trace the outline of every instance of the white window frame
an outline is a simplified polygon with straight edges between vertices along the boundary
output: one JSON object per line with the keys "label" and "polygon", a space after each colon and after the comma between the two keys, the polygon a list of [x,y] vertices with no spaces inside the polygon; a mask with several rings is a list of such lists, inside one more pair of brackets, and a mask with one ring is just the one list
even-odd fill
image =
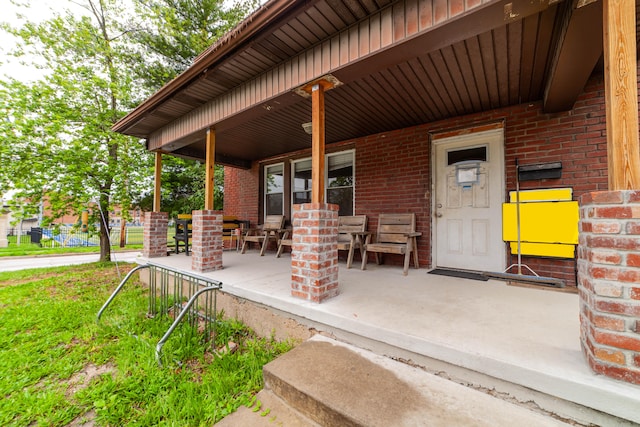
{"label": "white window frame", "polygon": [[[329,187],[329,168],[328,166],[330,157],[338,155],[351,154],[352,168],[353,172],[352,197],[353,214],[355,214],[355,179],[356,175],[355,158],[355,148],[332,153],[330,153],[325,155],[324,192],[325,201],[327,198]],[[290,193],[291,209],[293,211],[295,187],[295,164],[298,163],[311,160],[311,156],[299,159],[291,160],[290,178],[291,182],[291,189]],[[333,187],[337,189],[341,187]]]}
{"label": "white window frame", "polygon": [[[291,160],[291,166],[290,170],[291,180],[291,190],[290,194],[291,206],[291,210],[293,210],[293,205],[295,204],[294,199],[294,193],[296,192],[295,185],[295,165],[306,161],[311,161],[311,157],[307,157],[305,158]],[[310,195],[311,193],[311,189],[307,190],[304,190],[309,192]]]}
{"label": "white window frame", "polygon": [[[270,194],[282,194],[282,212],[279,213],[284,215],[284,204],[285,188],[284,184],[285,174],[286,171],[284,165],[284,161],[279,163],[270,164],[264,166],[264,195],[263,199],[264,215],[264,219],[268,215],[267,210],[267,196]],[[268,193],[268,184],[267,180],[269,175],[268,170],[278,166],[282,168],[283,183],[282,193]]]}
{"label": "white window frame", "polygon": [[[325,155],[325,172],[324,176],[325,182],[324,189],[325,187],[325,201],[328,201],[329,179],[329,158],[333,156],[348,154],[351,154],[352,174],[353,182],[351,187],[352,189],[352,204],[353,210],[351,214],[355,215],[356,208],[355,201],[355,186],[356,180],[355,153],[355,149],[349,149],[345,150],[331,153]],[[332,187],[335,188],[347,188],[345,187]]]}

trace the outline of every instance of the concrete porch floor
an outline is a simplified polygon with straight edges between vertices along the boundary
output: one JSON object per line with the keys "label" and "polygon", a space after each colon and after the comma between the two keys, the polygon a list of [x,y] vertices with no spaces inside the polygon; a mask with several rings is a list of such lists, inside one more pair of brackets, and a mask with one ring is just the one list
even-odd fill
{"label": "concrete porch floor", "polygon": [[640,387],[593,374],[581,353],[578,295],[545,289],[510,286],[500,281],[477,281],[426,274],[426,269],[410,269],[407,277],[402,276],[402,267],[370,264],[364,272],[356,264],[349,270],[342,259],[339,264],[340,295],[321,304],[317,304],[290,297],[290,258],[287,254],[278,260],[271,251],[261,258],[255,250],[242,255],[234,251],[224,251],[222,270],[197,274],[191,271],[191,258],[181,255],[151,259],[153,263],[191,274],[205,276],[222,282],[224,292],[288,314],[297,320],[351,343],[391,357],[410,360],[428,370],[470,385],[496,391],[523,402],[532,400],[545,410],[561,414],[565,410],[571,418],[599,425],[620,425],[624,424],[572,404],[573,403],[640,424]]}

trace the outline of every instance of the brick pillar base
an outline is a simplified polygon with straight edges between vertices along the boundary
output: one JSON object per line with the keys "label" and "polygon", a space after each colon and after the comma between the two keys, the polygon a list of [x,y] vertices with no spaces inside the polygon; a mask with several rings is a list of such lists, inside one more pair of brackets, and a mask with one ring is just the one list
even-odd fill
{"label": "brick pillar base", "polygon": [[337,248],[338,206],[333,204],[317,203],[294,205],[293,220],[292,259],[292,287],[291,292],[292,296],[319,303],[338,294],[338,253]]}
{"label": "brick pillar base", "polygon": [[595,372],[620,380],[640,385],[640,191],[613,191],[586,194],[581,198],[580,221],[580,235],[578,253],[581,335],[582,348],[590,366]]}
{"label": "brick pillar base", "polygon": [[223,252],[222,245],[223,215],[222,211],[206,210],[193,211],[192,220],[192,269],[199,272],[204,272],[222,269],[222,254]]}
{"label": "brick pillar base", "polygon": [[145,212],[144,216],[143,239],[143,256],[149,258],[167,256],[167,240],[168,218],[168,212]]}

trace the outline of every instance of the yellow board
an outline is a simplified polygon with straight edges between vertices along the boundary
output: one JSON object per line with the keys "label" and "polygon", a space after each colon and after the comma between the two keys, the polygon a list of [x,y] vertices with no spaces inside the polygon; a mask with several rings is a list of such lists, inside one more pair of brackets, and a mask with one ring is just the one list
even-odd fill
{"label": "yellow board", "polygon": [[[578,245],[578,233],[579,207],[576,201],[528,201],[524,202],[521,200],[539,200],[543,198],[547,200],[551,197],[566,197],[567,193],[563,190],[538,190],[534,192],[524,191],[520,193],[520,230],[521,254],[543,256],[570,258],[574,258],[574,249],[572,245]],[[503,208],[503,240],[511,243],[512,253],[517,253],[517,220],[516,203],[504,203]]]}
{"label": "yellow board", "polygon": [[[578,244],[578,228],[579,214],[577,202],[548,202],[520,203],[520,240],[525,242]],[[517,241],[516,203],[509,204],[503,204],[503,241]]]}
{"label": "yellow board", "polygon": [[[537,243],[521,242],[521,255],[543,256],[563,258],[574,258],[575,250],[575,245],[559,244]],[[511,254],[517,254],[517,242],[510,242]]]}
{"label": "yellow board", "polygon": [[[520,192],[520,202],[560,201],[572,201],[572,188],[559,188],[557,189],[524,190]],[[516,191],[510,191],[510,203],[516,203]]]}

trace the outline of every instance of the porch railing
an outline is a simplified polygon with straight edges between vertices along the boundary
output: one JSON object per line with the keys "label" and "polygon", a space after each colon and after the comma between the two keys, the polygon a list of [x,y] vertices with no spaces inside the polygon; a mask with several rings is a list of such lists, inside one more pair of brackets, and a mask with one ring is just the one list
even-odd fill
{"label": "porch railing", "polygon": [[138,266],[130,271],[103,305],[96,316],[98,323],[105,311],[124,287],[134,273],[143,269],[149,269],[148,318],[161,318],[169,316],[174,319],[171,325],[157,344],[155,348],[157,362],[161,365],[162,348],[181,322],[188,322],[190,326],[200,332],[205,342],[215,342],[217,317],[217,291],[223,287],[221,282],[205,277],[186,273],[153,263],[148,261],[146,264]]}

